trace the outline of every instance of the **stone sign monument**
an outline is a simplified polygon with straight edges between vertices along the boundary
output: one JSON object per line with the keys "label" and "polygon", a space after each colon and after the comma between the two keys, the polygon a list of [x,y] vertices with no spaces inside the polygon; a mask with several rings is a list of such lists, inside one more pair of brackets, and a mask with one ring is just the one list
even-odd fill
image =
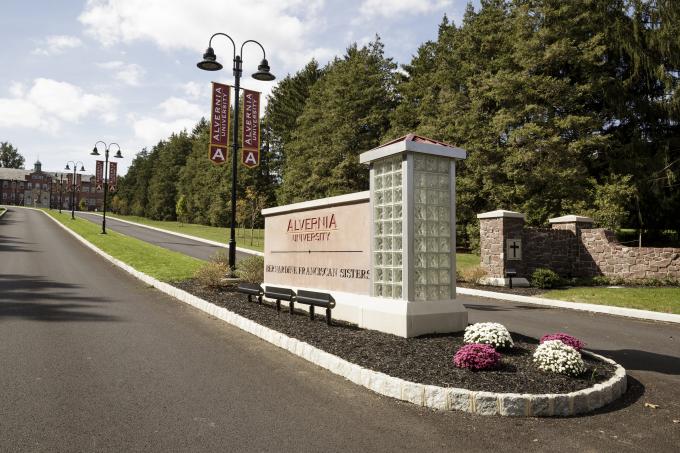
{"label": "stone sign monument", "polygon": [[459,331],[467,325],[467,313],[455,299],[455,161],[466,157],[466,151],[440,142],[413,135],[408,135],[362,154],[359,161],[369,165],[370,191],[262,210],[265,221],[265,285],[330,292],[337,303],[332,316],[369,328],[407,337],[428,333]]}

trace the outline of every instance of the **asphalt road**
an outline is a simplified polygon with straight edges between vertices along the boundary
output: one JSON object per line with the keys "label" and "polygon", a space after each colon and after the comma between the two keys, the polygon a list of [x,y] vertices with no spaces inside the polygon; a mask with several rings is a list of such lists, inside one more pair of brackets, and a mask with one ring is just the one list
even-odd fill
{"label": "asphalt road", "polygon": [[[680,438],[680,409],[678,327],[596,316],[590,322],[566,310],[524,309],[496,302],[469,300],[472,320],[503,319],[512,330],[529,333],[535,330],[582,329],[591,348],[609,355],[617,354],[638,365],[631,369],[631,390],[621,401],[593,415],[563,419],[514,419],[432,411],[379,396],[145,286],[89,251],[40,212],[14,208],[0,220],[0,451],[499,451],[676,451]],[[660,405],[655,409],[644,406],[645,401]]]}
{"label": "asphalt road", "polygon": [[[165,233],[154,230],[125,223],[107,216],[106,224],[107,228],[120,233],[175,251],[200,259],[208,261],[218,250],[228,250],[228,246],[220,247],[170,234]],[[76,216],[86,219],[94,223],[101,224],[102,219],[101,215],[82,212],[76,212]],[[236,250],[236,261],[252,255]]]}

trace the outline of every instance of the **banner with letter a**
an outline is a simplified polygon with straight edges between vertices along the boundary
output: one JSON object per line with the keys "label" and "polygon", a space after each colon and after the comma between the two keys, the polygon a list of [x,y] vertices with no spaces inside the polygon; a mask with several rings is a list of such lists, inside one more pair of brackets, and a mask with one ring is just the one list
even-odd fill
{"label": "banner with letter a", "polygon": [[73,175],[69,173],[68,175],[67,173],[67,191],[69,191],[69,193],[72,189],[73,179]]}
{"label": "banner with letter a", "polygon": [[102,188],[103,180],[104,165],[104,161],[98,160],[96,162],[96,188],[97,192],[101,192]]}
{"label": "banner with letter a", "polygon": [[77,174],[76,177],[76,184],[75,182],[76,188],[76,192],[80,192],[81,191],[82,181],[82,176],[81,174]]}
{"label": "banner with letter a", "polygon": [[116,190],[117,180],[117,162],[110,162],[109,165],[109,182],[108,189],[109,187],[109,192],[113,192]]}
{"label": "banner with letter a", "polygon": [[209,149],[209,159],[215,164],[219,165],[224,163],[227,159],[230,116],[230,86],[223,84],[212,82],[211,122],[211,129]]}
{"label": "banner with letter a", "polygon": [[260,106],[260,93],[255,91],[244,89],[243,126],[243,131],[242,164],[249,168],[253,168],[259,165],[260,161],[260,120],[259,116]]}

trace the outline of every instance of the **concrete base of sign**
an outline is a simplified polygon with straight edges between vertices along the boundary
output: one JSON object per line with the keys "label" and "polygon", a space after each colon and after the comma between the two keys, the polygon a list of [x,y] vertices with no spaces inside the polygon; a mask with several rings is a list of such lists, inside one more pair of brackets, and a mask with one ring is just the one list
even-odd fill
{"label": "concrete base of sign", "polygon": [[[460,301],[456,300],[429,302],[412,302],[374,297],[334,291],[329,291],[337,303],[332,312],[333,319],[343,320],[357,325],[362,328],[381,331],[403,337],[412,337],[424,334],[458,332],[464,330],[468,323],[468,314]],[[277,284],[278,287],[287,287],[294,290],[304,290],[319,291],[319,288],[305,288],[293,287]],[[296,304],[297,309],[308,310],[308,307],[302,304]],[[286,306],[286,301],[281,303]],[[268,285],[264,282],[263,287]]]}
{"label": "concrete base of sign", "polygon": [[[490,286],[509,287],[510,285],[510,278],[501,278],[497,277],[493,278],[491,277],[487,277],[482,280],[482,284]],[[512,283],[513,287],[528,287],[531,285],[526,278],[512,278]]]}

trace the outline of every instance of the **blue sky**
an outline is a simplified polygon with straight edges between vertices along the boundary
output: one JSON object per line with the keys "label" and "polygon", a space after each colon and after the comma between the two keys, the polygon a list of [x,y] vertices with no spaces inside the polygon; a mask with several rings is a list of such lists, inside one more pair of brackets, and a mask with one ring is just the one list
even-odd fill
{"label": "blue sky", "polygon": [[[135,154],[145,147],[150,147],[173,132],[192,127],[203,116],[208,116],[210,80],[233,84],[231,72],[231,44],[225,39],[212,42],[216,53],[227,69],[216,73],[202,72],[195,67],[212,33],[219,31],[229,33],[238,45],[248,39],[258,40],[265,48],[272,71],[279,79],[298,70],[313,57],[323,64],[336,55],[341,55],[351,42],[365,44],[378,33],[384,42],[386,54],[400,64],[408,62],[421,43],[436,38],[437,28],[444,14],[459,24],[468,0],[252,0],[248,1],[216,0],[41,0],[27,1],[3,0],[0,4],[0,53],[3,63],[0,72],[0,141],[10,141],[26,158],[28,168],[39,156],[45,170],[60,170],[68,160],[83,160],[87,171],[93,171],[94,159],[88,154],[96,140],[120,143],[126,158],[119,162],[123,174]],[[249,77],[263,56],[257,46],[245,46],[243,86],[269,94],[276,82],[258,82]]]}

